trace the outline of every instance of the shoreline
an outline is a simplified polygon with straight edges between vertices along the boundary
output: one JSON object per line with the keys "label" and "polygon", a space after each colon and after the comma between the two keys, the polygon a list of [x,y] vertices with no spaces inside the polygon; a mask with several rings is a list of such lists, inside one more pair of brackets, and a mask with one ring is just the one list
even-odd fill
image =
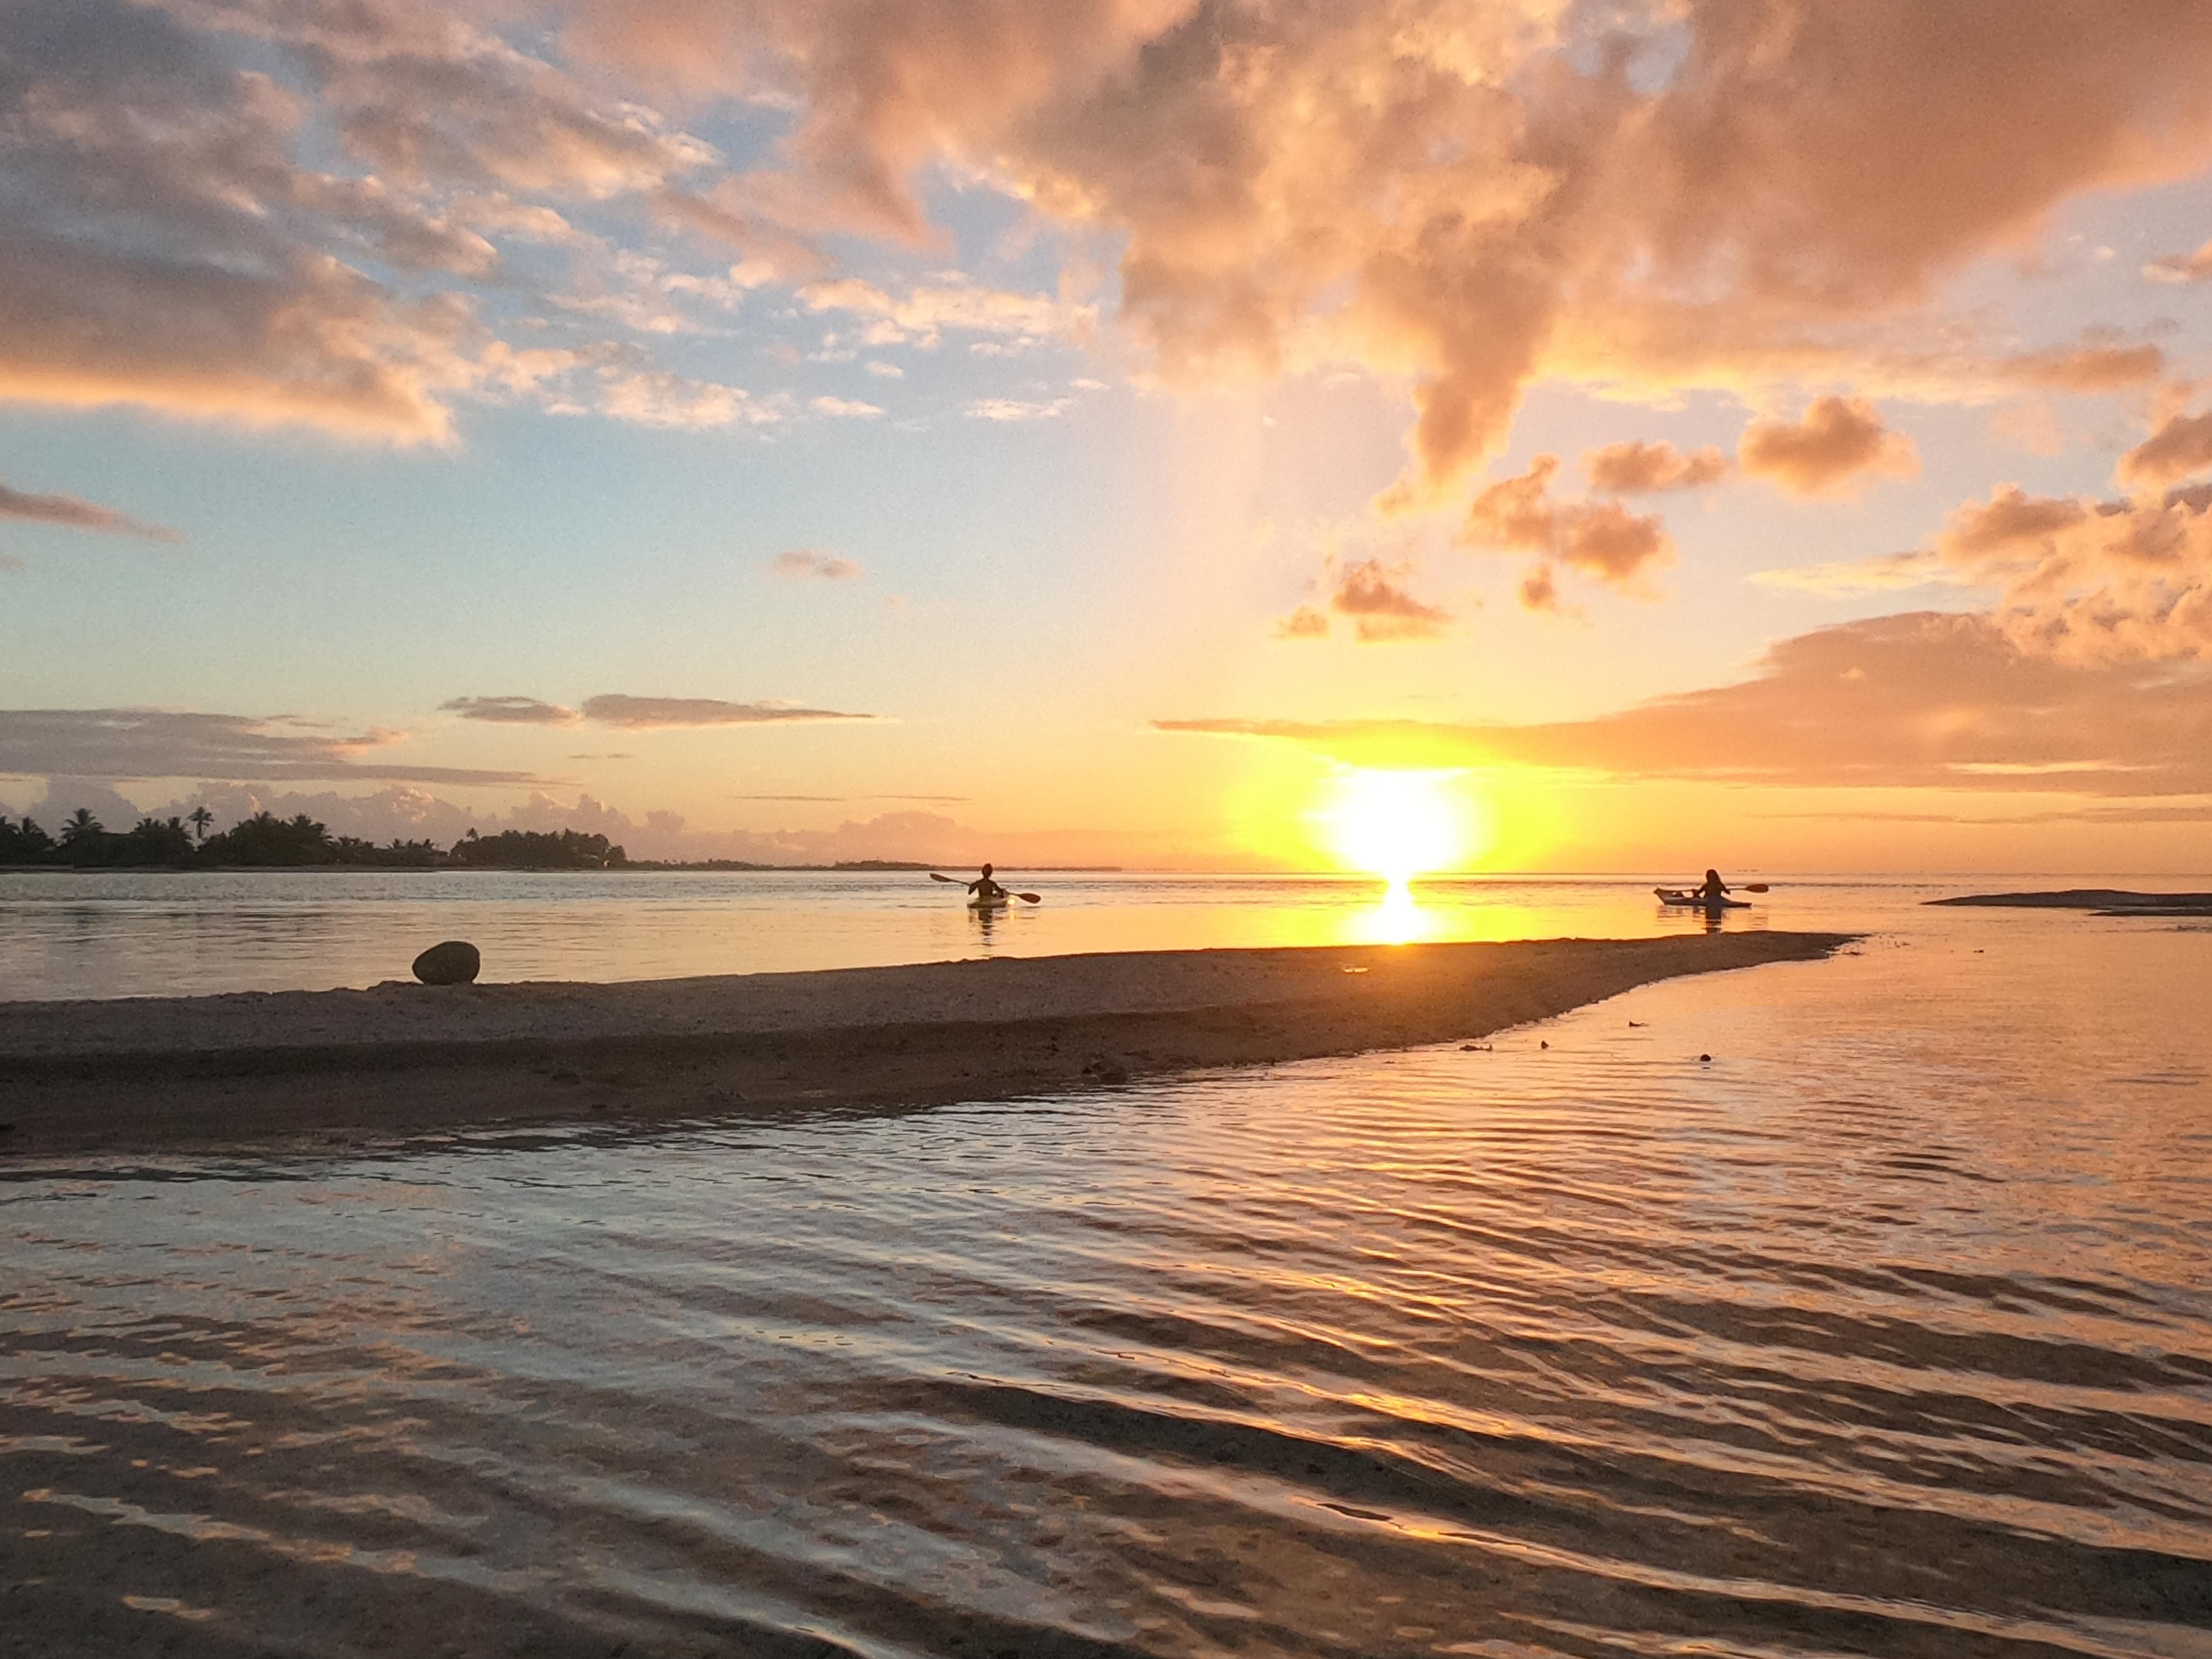
{"label": "shoreline", "polygon": [[532,982],[434,988],[394,982],[370,989],[0,1005],[0,1160],[71,1152],[229,1147],[307,1151],[375,1137],[586,1121],[626,1125],[1054,1092],[1202,1067],[1274,1063],[1479,1037],[1673,976],[1827,957],[1850,934],[1749,932],[1632,939],[1161,951],[1016,958],[611,984]]}

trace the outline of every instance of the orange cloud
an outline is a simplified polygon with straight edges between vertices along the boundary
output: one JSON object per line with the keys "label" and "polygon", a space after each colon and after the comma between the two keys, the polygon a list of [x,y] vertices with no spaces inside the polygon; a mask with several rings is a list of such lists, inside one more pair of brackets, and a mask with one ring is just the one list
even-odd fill
{"label": "orange cloud", "polygon": [[1686,455],[1668,442],[1630,441],[1585,453],[1582,459],[1583,468],[1595,489],[1613,494],[1653,493],[1705,487],[1726,477],[1732,463],[1720,449],[1708,447]]}
{"label": "orange cloud", "polygon": [[[1528,472],[1493,483],[1477,495],[1459,532],[1460,541],[1533,551],[1631,594],[1644,594],[1650,574],[1674,561],[1675,547],[1658,515],[1637,515],[1616,502],[1560,502],[1550,495],[1550,484],[1560,468],[1558,457],[1547,454],[1535,457]],[[1547,573],[1537,587],[1548,591],[1551,580]]]}
{"label": "orange cloud", "polygon": [[1856,786],[2148,798],[2212,793],[2212,675],[2142,664],[2072,665],[2024,648],[1992,617],[1919,612],[1847,623],[1778,642],[1746,682],[1662,698],[1589,720],[1524,725],[1364,720],[1311,722],[1246,718],[1156,720],[1158,730],[1287,740],[1353,764],[1527,766],[1589,770],[1625,777],[1670,777],[1808,787]]}
{"label": "orange cloud", "polygon": [[1765,478],[1786,493],[1804,498],[1845,494],[1874,477],[1909,477],[1918,471],[1918,454],[1909,438],[1888,429],[1873,404],[1863,398],[1830,394],[1814,400],[1798,422],[1760,421],[1747,426],[1739,447],[1739,459],[1746,476]]}
{"label": "orange cloud", "polygon": [[[1701,0],[1686,7],[1444,3],[1220,5],[1194,0],[510,0],[455,9],[410,0],[75,0],[0,12],[11,186],[0,215],[0,398],[289,422],[414,441],[446,436],[458,398],[514,389],[490,370],[502,301],[516,292],[620,329],[652,331],[761,283],[804,283],[840,317],[919,343],[955,325],[1081,333],[1085,307],[1060,295],[1026,321],[949,282],[896,290],[835,276],[823,250],[852,232],[944,248],[923,204],[937,180],[988,183],[1085,249],[1119,246],[1121,315],[1170,379],[1262,371],[1347,356],[1408,379],[1414,410],[1403,503],[1436,503],[1499,452],[1530,381],[1555,372],[1638,388],[1971,381],[2092,392],[2142,384],[2161,371],[2156,348],[2104,343],[2019,356],[1901,352],[1895,322],[1973,259],[2027,246],[2068,198],[2191,174],[2212,157],[2212,9],[2174,0],[2122,8],[1928,0]],[[642,270],[551,204],[602,203],[739,252],[727,276]],[[738,164],[661,112],[728,107],[787,112],[790,128],[762,165]],[[665,417],[671,400],[585,389],[532,392],[552,407]],[[683,424],[750,419],[713,393],[673,412]],[[504,252],[509,240],[572,262],[566,283]],[[659,368],[625,358],[614,384]]]}
{"label": "orange cloud", "polygon": [[2212,279],[2212,241],[2209,241],[2191,254],[2166,256],[2149,262],[2144,268],[2143,275],[2155,281],[2185,283]]}
{"label": "orange cloud", "polygon": [[1407,592],[1379,559],[1369,558],[1349,568],[1329,599],[1332,610],[1353,619],[1358,637],[1364,641],[1376,642],[1435,637],[1452,621],[1449,612],[1420,601]]}
{"label": "orange cloud", "polygon": [[2117,465],[2116,478],[2123,486],[2160,488],[2212,468],[2212,411],[2190,416],[2178,415],[2167,419],[2153,435],[2126,453]]}
{"label": "orange cloud", "polygon": [[[1578,363],[1600,378],[1768,386],[1794,378],[1836,379],[1891,355],[1886,322],[1975,258],[2027,245],[2057,204],[2082,192],[2187,175],[2212,155],[2212,12],[2192,5],[2020,8],[2003,0],[1869,0],[1842,11],[1779,0],[1708,0],[1678,10],[1547,4],[1223,7],[1187,0],[1073,0],[1043,11],[961,0],[578,0],[568,43],[576,52],[691,91],[780,98],[799,112],[779,166],[745,181],[751,217],[930,240],[915,182],[936,162],[990,177],[1051,221],[1121,239],[1122,313],[1173,377],[1256,368],[1346,349],[1413,379],[1416,414],[1404,503],[1431,501],[1499,447],[1530,379]],[[2101,359],[1975,362],[1973,374],[2063,388],[2140,383],[2151,350],[2112,347]],[[1815,340],[1828,372],[1804,375]]]}

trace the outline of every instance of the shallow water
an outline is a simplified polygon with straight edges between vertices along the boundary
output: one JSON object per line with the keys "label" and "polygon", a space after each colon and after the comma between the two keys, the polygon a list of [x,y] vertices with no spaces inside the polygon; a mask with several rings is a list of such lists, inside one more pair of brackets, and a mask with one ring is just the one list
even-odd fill
{"label": "shallow water", "polygon": [[[1373,879],[1328,877],[1036,873],[1012,878],[1043,902],[993,917],[969,913],[958,891],[912,873],[145,872],[90,873],[0,871],[0,1000],[120,997],[362,986],[406,976],[415,955],[441,939],[466,938],[483,951],[485,979],[603,981],[1085,951],[1558,937],[1632,937],[1704,929],[1703,915],[1657,906],[1651,889],[1663,876],[1426,880],[1393,897]],[[1948,894],[2089,884],[2084,878],[2020,877],[1911,880],[1770,876],[1774,890],[1724,918],[1728,928],[1923,926],[1920,901]],[[2210,878],[2099,883],[2180,890],[2212,885]]]}
{"label": "shallow water", "polygon": [[0,1652],[30,1654],[1492,1655],[2212,1654],[2212,933],[1955,910],[1871,937],[1853,956],[1651,987],[1489,1043],[1202,1076],[1064,1098],[609,1136],[486,1136],[279,1165],[171,1159],[131,1169],[13,1166],[0,1198]]}

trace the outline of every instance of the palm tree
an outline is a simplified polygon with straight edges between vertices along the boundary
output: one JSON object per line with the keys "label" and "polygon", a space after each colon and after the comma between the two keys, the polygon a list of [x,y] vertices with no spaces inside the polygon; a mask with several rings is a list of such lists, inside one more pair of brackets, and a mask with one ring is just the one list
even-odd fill
{"label": "palm tree", "polygon": [[59,838],[61,846],[70,847],[88,837],[104,833],[103,827],[87,807],[80,807],[65,821]]}
{"label": "palm tree", "polygon": [[186,820],[194,826],[196,841],[204,842],[214,819],[214,814],[204,804],[198,806],[187,816]]}

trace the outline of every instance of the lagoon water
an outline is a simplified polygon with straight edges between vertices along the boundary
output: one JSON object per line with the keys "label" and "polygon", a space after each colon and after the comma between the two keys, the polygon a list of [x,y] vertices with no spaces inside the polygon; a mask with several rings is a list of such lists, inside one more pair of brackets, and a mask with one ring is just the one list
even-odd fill
{"label": "lagoon water", "polygon": [[[1871,929],[1847,956],[1653,986],[1488,1043],[1195,1076],[1059,1098],[679,1127],[651,1133],[488,1133],[274,1163],[196,1158],[0,1168],[0,1653],[13,1655],[2212,1655],[2212,927],[1917,907],[1918,889],[1778,890],[1772,918]],[[1614,887],[1589,887],[1541,914],[1540,932],[1674,926]],[[1151,942],[1250,942],[1273,925],[1218,895]],[[1119,940],[1114,904],[1090,925],[998,936],[1047,949]]]}
{"label": "lagoon water", "polygon": [[[959,890],[907,873],[152,872],[95,873],[0,871],[0,1000],[120,997],[362,986],[406,976],[414,956],[441,939],[470,939],[484,951],[484,979],[605,981],[1079,951],[1554,937],[1627,937],[1703,929],[1705,917],[1657,906],[1653,876],[1434,880],[1387,902],[1379,883],[1358,878],[1133,874],[1016,874],[1012,884],[1039,893],[1044,902],[982,918],[965,909]],[[2018,877],[1907,881],[1776,876],[1773,894],[1726,918],[1729,927],[1927,928],[1945,913],[1922,910],[1922,900],[1966,891],[2092,884],[2189,888],[2203,882]]]}

